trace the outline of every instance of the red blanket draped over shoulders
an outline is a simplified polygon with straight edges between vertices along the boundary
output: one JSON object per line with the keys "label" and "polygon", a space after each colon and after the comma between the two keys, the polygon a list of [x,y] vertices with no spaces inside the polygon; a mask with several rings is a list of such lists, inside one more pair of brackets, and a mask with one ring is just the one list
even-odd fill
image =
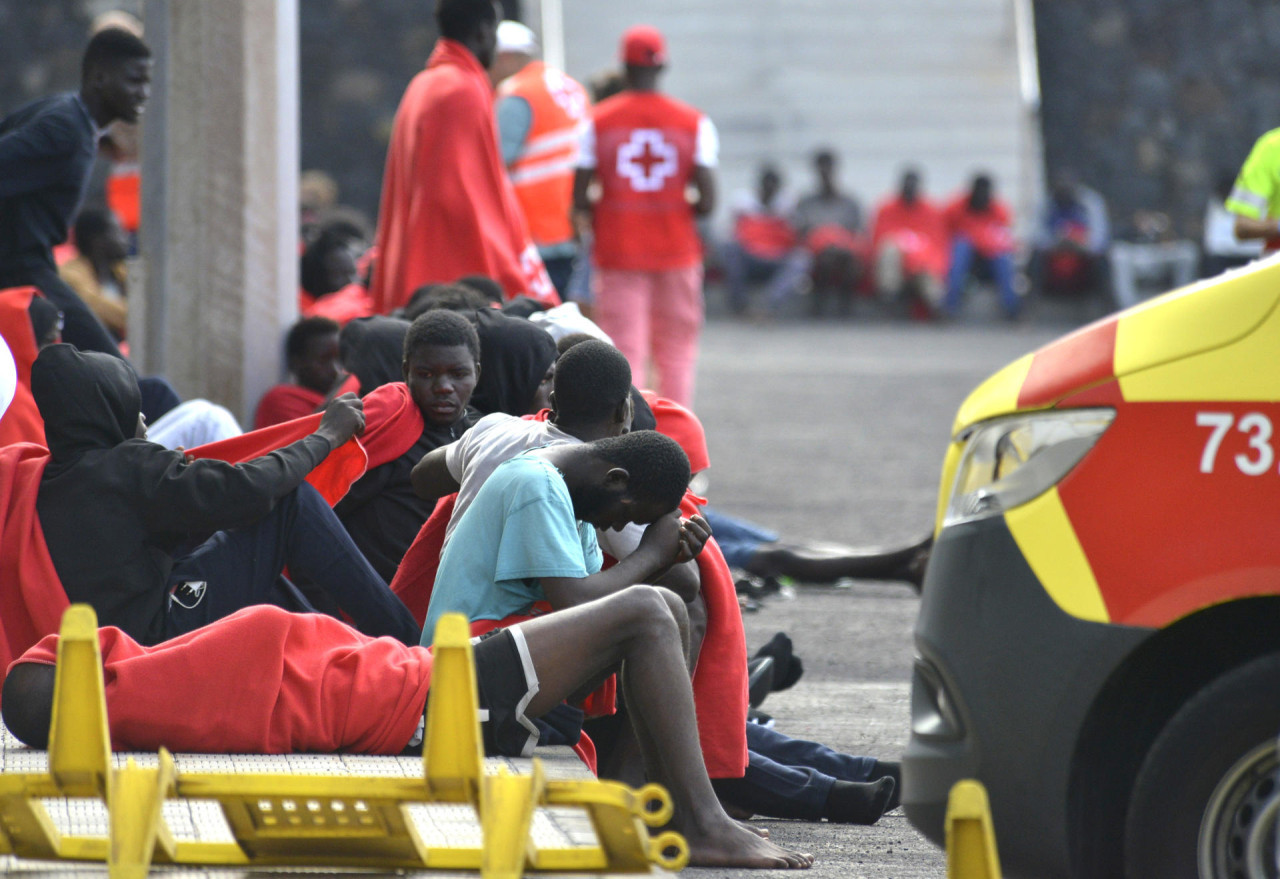
{"label": "red blanket draped over shoulders", "polygon": [[48,551],[36,509],[37,492],[49,454],[44,448],[32,444],[20,443],[0,448],[0,663],[6,665],[46,635],[57,631],[68,601]]}
{"label": "red blanket draped over shoulders", "polygon": [[20,287],[0,290],[0,334],[5,340],[13,356],[17,375],[17,384],[14,397],[9,406],[0,416],[0,446],[18,442],[27,442],[44,445],[45,441],[43,421],[30,390],[30,369],[39,351],[28,312],[32,298],[38,294],[36,287]]}
{"label": "red blanket draped over shoulders", "polygon": [[[422,434],[425,424],[404,383],[398,382],[379,387],[363,399],[365,420],[365,431],[329,454],[307,479],[331,505],[336,504],[365,471],[393,460],[408,451]],[[187,450],[195,458],[209,458],[239,463],[267,454],[314,432],[323,416],[318,413]]]}
{"label": "red blanket draped over shoulders", "polygon": [[[747,765],[746,722],[748,704],[747,657],[743,624],[731,572],[714,538],[709,539],[697,561],[707,616],[707,628],[693,677],[693,688],[701,745],[709,776],[713,778],[742,778]],[[701,499],[687,491],[681,505],[681,515],[688,517],[698,513]]]}
{"label": "red blanket draped over shoulders", "polygon": [[[747,657],[743,625],[731,572],[713,536],[697,559],[703,597],[707,613],[707,629],[693,678],[693,686],[703,753],[710,777],[742,777],[747,764],[745,725],[748,705],[747,682]],[[679,404],[645,390],[643,394],[654,413],[658,431],[676,440],[688,456],[693,474],[706,469],[710,463],[704,428],[695,413]],[[680,506],[682,516],[686,518],[698,513],[706,501],[687,490]]]}
{"label": "red blanket draped over shoulders", "polygon": [[357,283],[353,283],[322,297],[314,297],[304,291],[299,292],[299,312],[301,317],[328,317],[343,327],[352,320],[373,315],[375,311],[372,298],[364,287]]}
{"label": "red blanket draped over shoulders", "polygon": [[530,238],[522,212],[499,156],[491,83],[476,57],[460,43],[441,37],[424,70],[410,82],[397,112],[387,156],[376,240],[378,256],[369,293],[377,310],[383,314],[404,304],[416,288],[426,283],[447,283],[469,274],[484,274],[500,282],[508,298],[524,294],[553,305],[560,303]]}

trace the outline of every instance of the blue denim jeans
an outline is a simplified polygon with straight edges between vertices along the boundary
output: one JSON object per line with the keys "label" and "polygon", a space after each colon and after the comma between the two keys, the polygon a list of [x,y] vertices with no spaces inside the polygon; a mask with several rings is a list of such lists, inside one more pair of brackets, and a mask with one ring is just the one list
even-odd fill
{"label": "blue denim jeans", "polygon": [[816,820],[821,817],[834,780],[865,782],[875,769],[875,758],[844,754],[817,743],[792,738],[759,724],[748,723],[746,728],[749,763],[742,779],[713,779],[713,785],[718,795],[729,802],[757,814],[771,817]]}
{"label": "blue denim jeans", "polygon": [[704,507],[701,512],[710,526],[714,537],[729,567],[743,569],[747,562],[763,543],[773,543],[779,539],[779,535],[752,523],[714,510],[709,507]]}
{"label": "blue denim jeans", "polygon": [[[957,237],[952,247],[950,268],[944,302],[944,310],[951,316],[958,314],[966,282],[976,259],[983,259],[968,239]],[[1021,307],[1021,302],[1014,288],[1014,272],[1012,254],[1002,253],[985,259],[990,268],[1001,304],[1009,317],[1016,317]]]}

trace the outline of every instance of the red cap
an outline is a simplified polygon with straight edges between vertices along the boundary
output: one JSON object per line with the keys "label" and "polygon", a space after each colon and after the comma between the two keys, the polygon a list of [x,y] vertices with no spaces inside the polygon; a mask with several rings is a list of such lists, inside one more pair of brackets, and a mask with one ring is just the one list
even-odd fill
{"label": "red cap", "polygon": [[646,25],[637,25],[624,32],[621,43],[622,62],[626,65],[637,67],[659,67],[666,65],[666,49],[664,37],[657,29]]}

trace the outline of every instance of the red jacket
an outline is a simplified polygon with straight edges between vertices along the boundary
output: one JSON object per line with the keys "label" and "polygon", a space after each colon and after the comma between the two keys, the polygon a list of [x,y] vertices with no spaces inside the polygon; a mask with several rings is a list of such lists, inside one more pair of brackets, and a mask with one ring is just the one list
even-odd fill
{"label": "red jacket", "polygon": [[949,232],[953,238],[965,238],[972,244],[979,255],[987,258],[1012,252],[1014,245],[1011,228],[1011,214],[1008,207],[1001,201],[993,198],[985,211],[971,211],[968,206],[969,194],[965,193],[952,201],[946,208],[944,213]]}

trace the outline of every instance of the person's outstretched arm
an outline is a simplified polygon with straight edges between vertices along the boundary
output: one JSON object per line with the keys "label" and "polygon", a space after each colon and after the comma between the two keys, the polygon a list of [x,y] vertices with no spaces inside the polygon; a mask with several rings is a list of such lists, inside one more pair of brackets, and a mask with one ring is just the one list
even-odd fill
{"label": "person's outstretched arm", "polygon": [[353,394],[346,394],[331,403],[314,433],[269,454],[235,465],[210,459],[199,459],[186,464],[181,453],[174,453],[168,467],[143,487],[147,502],[143,507],[148,529],[156,533],[192,532],[207,533],[252,524],[270,512],[277,500],[297,488],[311,471],[333,450],[364,429],[364,419],[361,401]]}
{"label": "person's outstretched arm", "polygon": [[411,484],[416,495],[424,500],[437,501],[441,498],[458,491],[461,487],[459,482],[450,471],[447,465],[446,457],[448,446],[441,446],[428,453],[416,464],[411,472]]}

